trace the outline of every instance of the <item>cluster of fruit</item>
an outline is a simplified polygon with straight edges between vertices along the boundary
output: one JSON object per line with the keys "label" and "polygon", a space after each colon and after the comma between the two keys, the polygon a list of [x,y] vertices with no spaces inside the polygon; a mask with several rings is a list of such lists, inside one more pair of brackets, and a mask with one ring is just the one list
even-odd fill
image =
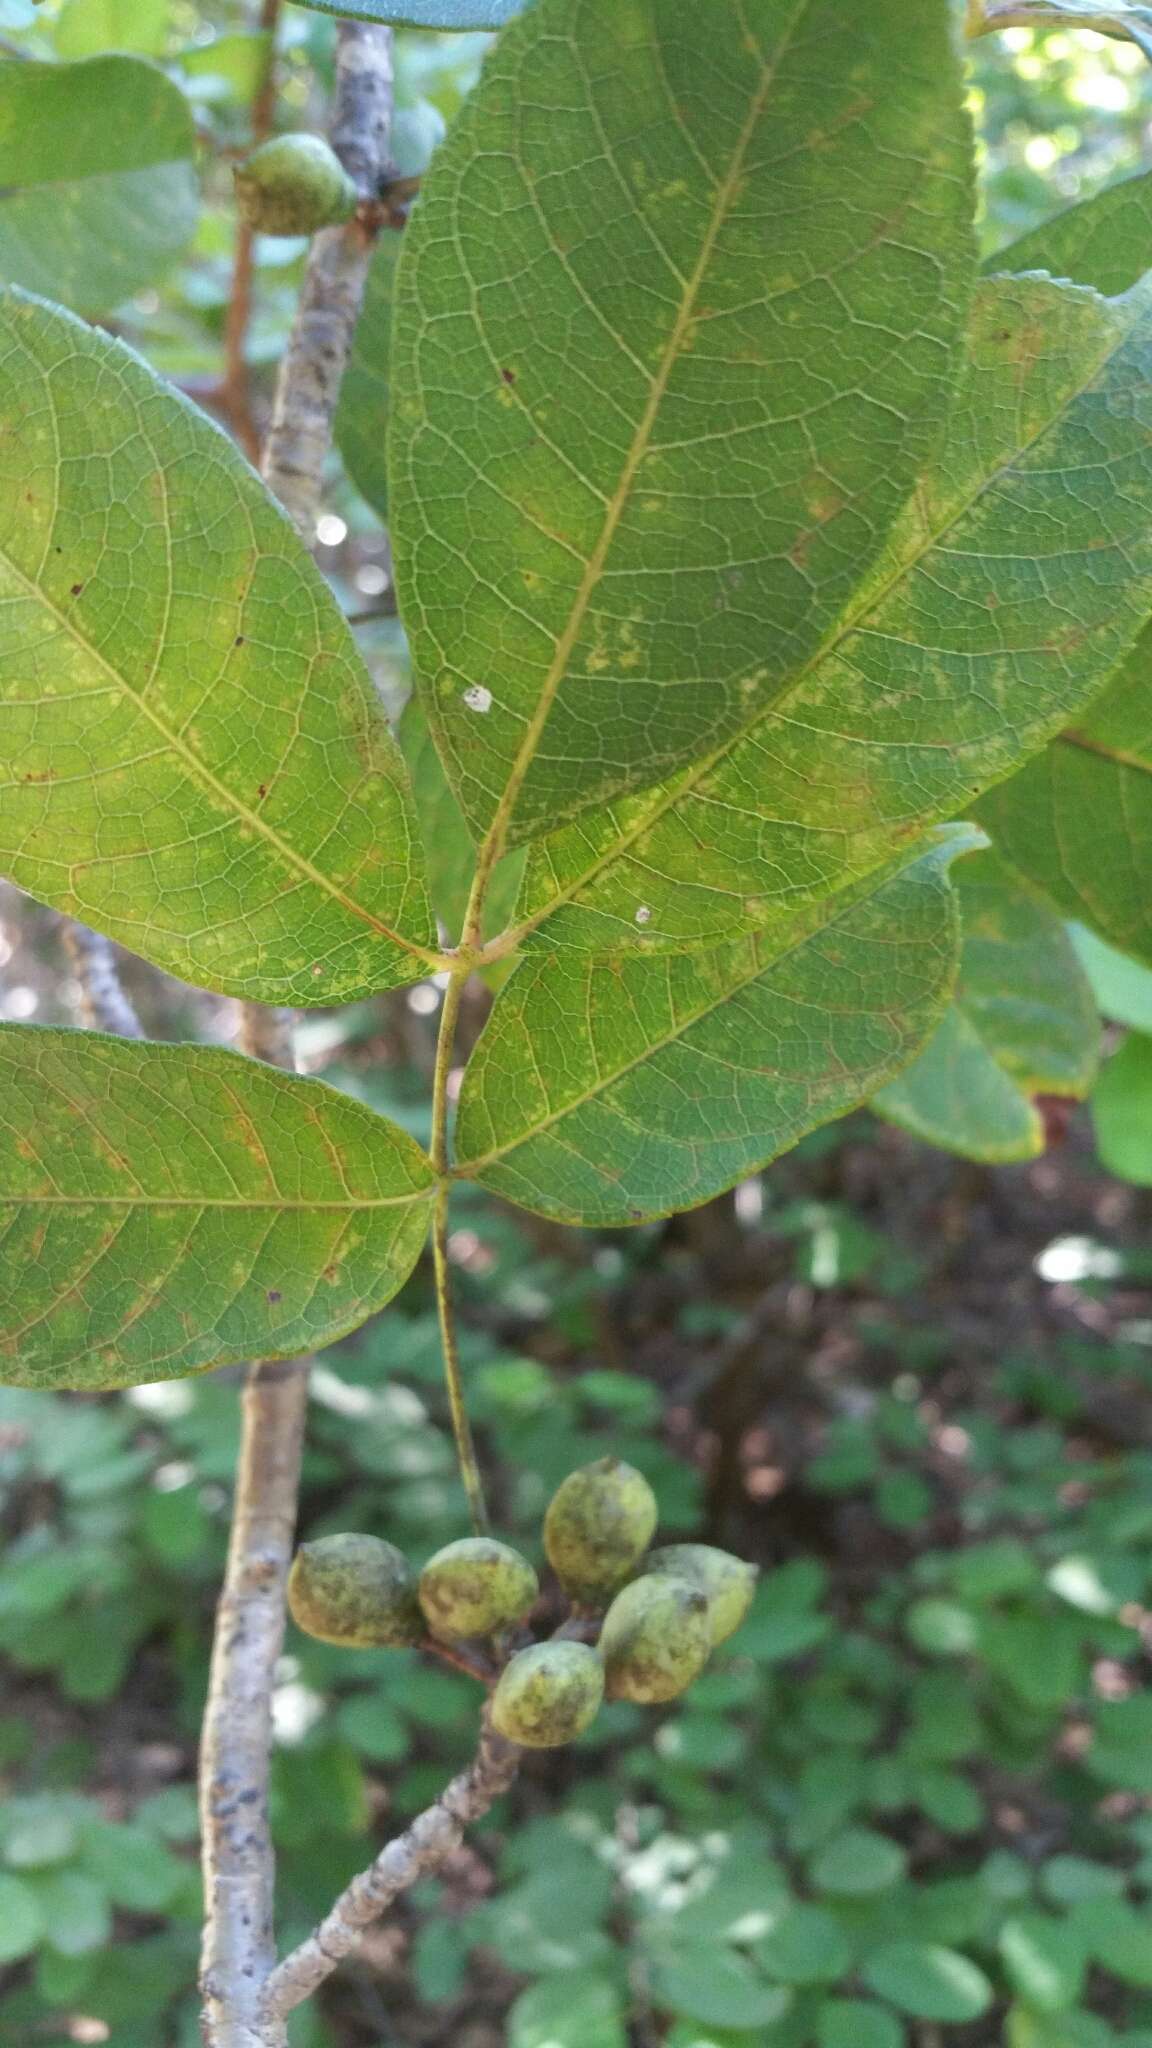
{"label": "cluster of fruit", "polygon": [[724,1551],[697,1543],[648,1550],[657,1522],[657,1501],[643,1475],[617,1459],[606,1458],[569,1474],[549,1504],[544,1525],[545,1552],[571,1607],[568,1617],[548,1640],[528,1641],[524,1624],[540,1592],[535,1571],[519,1551],[486,1536],[451,1542],[429,1560],[418,1577],[400,1550],[379,1538],[351,1534],[330,1536],[300,1547],[289,1580],[289,1606],[298,1626],[323,1641],[355,1647],[491,1647],[498,1661],[472,1664],[491,1683],[490,1720],[495,1731],[525,1747],[550,1748],[571,1742],[590,1725],[604,1697],[652,1705],[674,1699],[696,1680],[713,1649],[741,1626],[755,1589],[756,1569]]}

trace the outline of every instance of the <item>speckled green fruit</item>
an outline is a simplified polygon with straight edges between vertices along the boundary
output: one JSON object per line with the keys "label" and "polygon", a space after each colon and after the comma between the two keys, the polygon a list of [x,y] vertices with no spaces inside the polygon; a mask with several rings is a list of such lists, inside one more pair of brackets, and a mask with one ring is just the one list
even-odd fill
{"label": "speckled green fruit", "polygon": [[627,1579],[648,1547],[657,1523],[658,1505],[648,1481],[633,1467],[611,1456],[573,1471],[562,1483],[548,1507],[544,1528],[545,1547],[550,1563],[565,1590],[573,1600],[590,1605],[604,1605]]}
{"label": "speckled green fruit", "polygon": [[436,1553],[425,1566],[419,1578],[419,1600],[432,1634],[443,1641],[485,1637],[526,1616],[538,1594],[537,1576],[528,1562],[516,1549],[488,1537],[472,1537],[453,1542]]}
{"label": "speckled green fruit", "polygon": [[713,1648],[728,1639],[739,1628],[746,1617],[755,1591],[758,1575],[756,1567],[721,1549],[701,1544],[680,1544],[663,1547],[651,1553],[645,1564],[646,1573],[676,1577],[698,1587],[707,1597]]}
{"label": "speckled green fruit", "polygon": [[283,236],[309,235],[321,228],[351,219],[358,203],[357,188],[328,144],[320,137],[307,134],[292,134],[269,139],[233,169],[238,210],[247,224],[261,233]]}
{"label": "speckled green fruit", "polygon": [[293,1618],[303,1631],[322,1641],[347,1647],[408,1647],[424,1639],[426,1631],[416,1594],[415,1575],[406,1557],[392,1543],[367,1535],[350,1533],[329,1535],[299,1547],[288,1580],[288,1605]]}
{"label": "speckled green fruit", "polygon": [[513,1656],[500,1676],[491,1700],[491,1723],[498,1733],[526,1747],[549,1748],[570,1743],[590,1725],[604,1697],[604,1670],[599,1654],[587,1645],[564,1641],[532,1645]]}
{"label": "speckled green fruit", "polygon": [[607,1697],[643,1704],[656,1704],[678,1697],[699,1675],[713,1647],[707,1596],[698,1585],[664,1574],[647,1574],[622,1589],[607,1612],[599,1644],[605,1666]]}

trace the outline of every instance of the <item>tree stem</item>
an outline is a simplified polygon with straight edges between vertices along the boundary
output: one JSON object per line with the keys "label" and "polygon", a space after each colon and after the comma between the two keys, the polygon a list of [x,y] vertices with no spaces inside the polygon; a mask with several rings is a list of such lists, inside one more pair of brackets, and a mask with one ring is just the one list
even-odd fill
{"label": "tree stem", "polygon": [[[202,1950],[203,2033],[207,2048],[285,2048],[285,2024],[262,2013],[263,1990],[275,1961],[273,1921],[275,1862],[268,1817],[272,1691],[284,1633],[286,1583],[293,1542],[310,1360],[252,1366],[242,1407],[242,1433],[228,1563],[217,1616],[201,1751],[201,1821],[206,1917]],[[273,423],[261,468],[266,481],[307,539],[311,539],[339,385],[366,278],[372,237],[358,221],[314,237],[297,317],[281,367]],[[381,26],[341,21],[338,30],[337,80],[331,132],[334,146],[368,198],[388,166],[392,84],[391,31]],[[290,1014],[244,1004],[240,1032],[245,1049],[282,1067],[293,1066]],[[236,311],[236,332],[246,332],[247,309]],[[259,117],[271,126],[272,99]]]}
{"label": "tree stem", "polygon": [[310,1937],[275,1969],[266,1985],[265,2018],[276,2023],[313,1992],[359,1944],[366,1928],[423,1875],[439,1869],[461,1841],[467,1825],[482,1817],[513,1781],[522,1751],[486,1727],[475,1760],[447,1786],[440,1798],[385,1847],[369,1868],[354,1878]]}
{"label": "tree stem", "polygon": [[393,70],[391,31],[367,22],[341,20],[338,27],[336,98],[330,134],[333,147],[361,193],[366,216],[314,236],[291,337],[278,384],[264,460],[264,474],[306,540],[311,540],[339,392],[363,296],[375,235],[370,215],[390,165]]}
{"label": "tree stem", "polygon": [[[232,430],[250,461],[257,464],[260,453],[260,437],[252,414],[247,359],[247,344],[254,277],[254,231],[245,220],[236,221],[231,291],[225,319],[223,399],[224,410]],[[276,97],[277,34],[282,0],[261,0],[258,27],[268,38],[261,75],[251,106],[251,141],[254,148],[270,136],[274,120]]]}

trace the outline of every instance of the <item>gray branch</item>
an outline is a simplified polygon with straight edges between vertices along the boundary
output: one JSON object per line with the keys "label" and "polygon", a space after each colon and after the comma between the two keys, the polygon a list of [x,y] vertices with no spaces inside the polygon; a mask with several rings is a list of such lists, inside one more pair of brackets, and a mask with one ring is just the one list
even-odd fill
{"label": "gray branch", "polygon": [[[278,384],[262,467],[264,476],[306,540],[311,541],[339,391],[363,297],[374,240],[373,227],[355,219],[346,226],[321,230],[313,240],[295,321]],[[371,23],[341,20],[338,32],[336,98],[330,136],[335,150],[368,206],[373,206],[390,166],[393,73],[391,31]]]}
{"label": "gray branch", "polygon": [[307,1998],[360,1943],[368,1927],[390,1907],[398,1896],[421,1878],[440,1869],[460,1843],[467,1827],[483,1816],[512,1783],[523,1751],[485,1727],[475,1761],[449,1784],[440,1798],[383,1848],[373,1863],[351,1882],[310,1936],[272,1972],[265,1989],[264,2012],[266,2024],[280,2025],[289,2011]]}
{"label": "gray branch", "polygon": [[114,946],[110,940],[78,923],[67,921],[64,926],[64,944],[74,971],[79,991],[80,1012],[89,1027],[131,1039],[142,1039],[144,1033],[137,1014],[120,981]]}

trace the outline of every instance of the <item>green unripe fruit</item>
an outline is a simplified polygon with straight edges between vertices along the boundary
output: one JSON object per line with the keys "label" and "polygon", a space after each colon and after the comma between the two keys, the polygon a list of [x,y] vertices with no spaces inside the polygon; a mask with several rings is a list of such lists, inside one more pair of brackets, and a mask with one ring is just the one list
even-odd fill
{"label": "green unripe fruit", "polygon": [[449,1641],[488,1636],[527,1615],[538,1594],[538,1581],[531,1565],[514,1548],[484,1536],[455,1541],[439,1551],[424,1567],[419,1580],[419,1600],[433,1636]]}
{"label": "green unripe fruit", "polygon": [[592,1723],[604,1696],[604,1669],[598,1653],[587,1645],[565,1640],[536,1644],[514,1655],[503,1671],[493,1693],[490,1712],[492,1726],[504,1737],[529,1748],[551,1748],[570,1743]]}
{"label": "green unripe fruit", "polygon": [[307,134],[292,134],[269,139],[233,169],[237,204],[242,219],[257,232],[281,236],[309,235],[321,228],[351,219],[359,200],[357,188],[328,144],[320,137]]}
{"label": "green unripe fruit", "polygon": [[607,1697],[654,1705],[675,1698],[689,1687],[703,1668],[713,1646],[707,1596],[698,1585],[664,1574],[647,1574],[622,1589],[607,1612],[599,1645],[605,1666]]}
{"label": "green unripe fruit", "polygon": [[544,1526],[544,1543],[549,1560],[568,1596],[583,1604],[602,1605],[627,1579],[649,1545],[657,1523],[658,1505],[648,1481],[634,1468],[611,1456],[572,1472],[559,1487],[548,1508]]}
{"label": "green unripe fruit", "polygon": [[347,1647],[409,1647],[424,1639],[426,1631],[416,1595],[415,1576],[410,1563],[394,1545],[373,1536],[350,1533],[327,1536],[299,1547],[288,1579],[288,1606],[299,1628],[321,1641]]}
{"label": "green unripe fruit", "polygon": [[653,1552],[646,1561],[646,1571],[651,1574],[673,1576],[698,1587],[706,1595],[712,1634],[712,1647],[716,1647],[735,1633],[745,1619],[755,1591],[758,1575],[757,1568],[721,1549],[701,1544],[679,1544],[665,1547]]}

